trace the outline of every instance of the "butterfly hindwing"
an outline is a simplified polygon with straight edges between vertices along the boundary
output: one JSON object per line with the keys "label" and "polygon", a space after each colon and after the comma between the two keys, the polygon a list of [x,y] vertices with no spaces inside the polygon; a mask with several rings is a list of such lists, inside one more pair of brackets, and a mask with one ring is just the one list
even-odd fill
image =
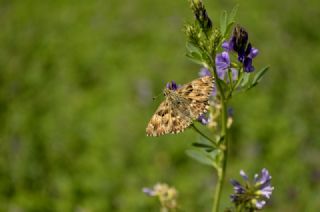
{"label": "butterfly hindwing", "polygon": [[199,116],[207,111],[209,107],[209,103],[208,102],[209,98],[212,93],[214,88],[213,79],[211,76],[206,76],[192,81],[191,82],[184,85],[178,89],[177,88],[177,93],[181,96],[188,100],[190,102],[188,106],[189,106],[189,110],[191,111],[191,118],[196,120]]}
{"label": "butterfly hindwing", "polygon": [[172,104],[168,99],[165,99],[160,105],[152,117],[147,126],[146,131],[147,135],[150,136],[157,136],[170,133],[178,133],[182,131],[190,125],[192,121],[192,119],[179,112],[179,110],[173,109]]}

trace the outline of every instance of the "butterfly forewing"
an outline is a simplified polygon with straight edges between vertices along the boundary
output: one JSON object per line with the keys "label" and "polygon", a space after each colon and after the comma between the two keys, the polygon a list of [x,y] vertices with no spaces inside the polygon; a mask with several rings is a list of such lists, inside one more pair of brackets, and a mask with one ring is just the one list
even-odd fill
{"label": "butterfly forewing", "polygon": [[181,96],[187,99],[189,102],[188,108],[191,112],[191,118],[193,119],[197,119],[200,115],[208,110],[209,106],[208,100],[213,91],[214,87],[213,78],[209,76],[207,76],[194,80],[191,82],[184,85],[177,90],[177,93]]}
{"label": "butterfly forewing", "polygon": [[201,114],[207,111],[208,107],[208,100],[213,90],[213,78],[208,76],[194,80],[182,86],[174,91],[174,95],[168,97],[162,102],[149,122],[146,129],[147,136],[157,136],[170,133],[177,133],[181,132],[191,124],[193,120],[198,118]]}

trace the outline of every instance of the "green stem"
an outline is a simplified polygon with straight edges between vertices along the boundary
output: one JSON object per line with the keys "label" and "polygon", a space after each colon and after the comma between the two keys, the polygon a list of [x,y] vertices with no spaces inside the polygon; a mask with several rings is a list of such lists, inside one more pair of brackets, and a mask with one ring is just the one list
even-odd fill
{"label": "green stem", "polygon": [[223,103],[222,106],[222,121],[221,119],[222,127],[222,135],[226,136],[225,137],[223,142],[225,147],[222,151],[222,167],[221,167],[218,169],[217,170],[218,181],[216,185],[214,197],[213,207],[212,212],[218,212],[219,210],[220,201],[222,190],[223,185],[226,171],[227,164],[228,146],[228,141],[229,139],[227,127],[227,107],[226,109],[227,104]]}
{"label": "green stem", "polygon": [[233,84],[233,86],[231,86],[231,88],[227,96],[227,100],[229,100],[232,96],[234,89],[238,87],[242,81],[243,76],[243,72],[241,68],[238,73],[238,78],[236,82],[236,83]]}
{"label": "green stem", "polygon": [[[214,76],[216,80],[216,84],[220,94],[221,98],[221,103],[222,109],[221,107],[222,112],[221,123],[221,136],[224,136],[224,140],[222,141],[224,145],[224,148],[222,148],[222,154],[221,163],[222,163],[217,170],[218,181],[216,185],[213,201],[213,203],[212,212],[218,212],[219,210],[220,201],[221,197],[222,189],[224,181],[227,164],[228,146],[228,140],[229,140],[227,124],[227,100],[224,93],[220,82],[219,82],[215,67],[215,64],[213,64],[212,69]],[[213,55],[213,58],[215,58],[215,55]]]}
{"label": "green stem", "polygon": [[202,132],[193,124],[191,124],[191,127],[198,133],[206,139],[210,141],[215,148],[219,148],[218,147],[215,141],[214,141],[207,136]]}

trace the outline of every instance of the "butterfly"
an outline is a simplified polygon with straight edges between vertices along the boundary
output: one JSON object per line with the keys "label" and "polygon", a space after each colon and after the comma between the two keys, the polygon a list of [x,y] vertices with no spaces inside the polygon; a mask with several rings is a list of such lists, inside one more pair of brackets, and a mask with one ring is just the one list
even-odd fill
{"label": "butterfly", "polygon": [[209,107],[208,101],[213,91],[214,87],[214,80],[212,76],[205,76],[194,80],[189,83],[185,84],[180,87],[176,87],[172,85],[168,89],[168,87],[163,90],[165,100],[161,103],[156,111],[150,120],[146,128],[146,134],[149,136],[157,136],[171,133],[175,134],[183,131],[197,118],[204,113],[208,111]]}

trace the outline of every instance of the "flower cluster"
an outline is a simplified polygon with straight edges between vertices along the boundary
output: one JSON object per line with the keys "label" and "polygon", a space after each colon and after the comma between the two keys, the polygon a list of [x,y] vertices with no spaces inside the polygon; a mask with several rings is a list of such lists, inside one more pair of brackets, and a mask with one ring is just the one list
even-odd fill
{"label": "flower cluster", "polygon": [[233,34],[229,41],[223,42],[222,47],[228,52],[233,51],[237,53],[238,55],[238,61],[242,63],[244,68],[245,73],[246,72],[253,72],[254,70],[254,66],[252,65],[252,61],[257,55],[259,51],[255,48],[250,44],[252,43],[248,42],[248,34],[245,30],[245,29],[237,25],[234,29]]}
{"label": "flower cluster", "polygon": [[158,183],[152,188],[143,188],[142,192],[143,191],[146,194],[153,197],[158,197],[161,204],[162,208],[171,209],[176,209],[177,207],[177,191],[175,188],[171,187],[164,183]]}
{"label": "flower cluster", "polygon": [[271,186],[271,177],[267,169],[263,168],[261,172],[261,177],[257,173],[254,177],[253,183],[250,182],[248,177],[245,172],[241,169],[240,174],[245,182],[244,186],[235,180],[231,180],[231,184],[233,185],[234,192],[231,196],[231,201],[235,204],[237,208],[248,209],[262,209],[266,203],[267,200],[270,199],[272,192],[275,188]]}

